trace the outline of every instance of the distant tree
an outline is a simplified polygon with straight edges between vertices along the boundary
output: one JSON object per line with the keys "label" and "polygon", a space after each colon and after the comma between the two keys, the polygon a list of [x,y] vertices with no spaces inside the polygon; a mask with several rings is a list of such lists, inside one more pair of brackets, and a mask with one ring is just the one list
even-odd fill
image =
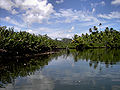
{"label": "distant tree", "polygon": [[93,28],[96,32],[98,29],[95,25]]}
{"label": "distant tree", "polygon": [[108,26],[107,28],[106,26],[105,33],[108,34],[109,30]]}
{"label": "distant tree", "polygon": [[75,41],[78,37],[78,35],[76,33],[73,38]]}
{"label": "distant tree", "polygon": [[99,25],[100,30],[101,32],[101,24],[102,26],[101,22]]}
{"label": "distant tree", "polygon": [[61,41],[67,44],[71,42],[73,40],[68,38],[63,38]]}
{"label": "distant tree", "polygon": [[99,26],[103,25],[101,24],[100,22]]}
{"label": "distant tree", "polygon": [[91,29],[90,27],[89,32],[92,32],[92,28]]}
{"label": "distant tree", "polygon": [[110,28],[110,32],[113,32],[114,29],[112,28]]}

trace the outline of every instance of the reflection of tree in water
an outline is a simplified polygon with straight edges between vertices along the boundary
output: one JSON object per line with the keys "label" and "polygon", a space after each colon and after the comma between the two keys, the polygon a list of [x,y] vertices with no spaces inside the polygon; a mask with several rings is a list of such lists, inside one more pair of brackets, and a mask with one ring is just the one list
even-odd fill
{"label": "reflection of tree in water", "polygon": [[100,71],[101,69],[101,63],[103,63],[107,66],[105,67],[109,67],[109,65],[117,64],[115,63],[120,61],[120,54],[119,56],[120,50],[118,49],[111,49],[113,50],[109,49],[86,49],[88,50],[79,51],[75,52],[77,51],[72,51],[72,54],[76,63],[79,59],[89,61],[87,60],[91,60],[89,62],[89,66],[92,67],[92,65],[95,69],[99,66],[97,65],[100,64]]}
{"label": "reflection of tree in water", "polygon": [[47,65],[49,60],[48,59],[42,60],[43,57],[41,58],[34,60],[36,59],[28,59],[24,60],[20,59],[19,60],[13,59],[3,60],[5,61],[1,60],[2,61],[0,65],[1,66],[0,71],[0,82],[2,83],[1,86],[4,84],[11,83],[13,82],[15,78],[19,76],[23,77],[27,75],[33,74],[35,70],[41,68],[45,65]]}
{"label": "reflection of tree in water", "polygon": [[25,58],[17,59],[12,57],[8,58],[0,58],[0,87],[5,87],[5,84],[12,83],[14,83],[14,79],[18,77],[18,76],[23,77],[25,76],[34,74],[35,71],[38,70],[42,69],[45,65],[48,65],[48,62],[52,60],[54,57],[55,59],[59,57],[57,56],[60,56],[64,53],[66,52],[61,51],[58,53],[50,55],[46,55],[34,58],[33,59],[29,58]]}
{"label": "reflection of tree in water", "polygon": [[58,57],[62,55],[64,59],[65,58],[66,58],[72,54],[75,62],[77,62],[79,60],[85,60],[90,63],[89,64],[90,67],[94,67],[95,69],[99,66],[98,65],[100,66],[100,71],[102,68],[101,64],[102,66],[103,62],[106,66],[106,67],[110,67],[108,66],[111,65],[115,64],[120,61],[120,55],[119,57],[120,50],[116,49],[111,49],[113,50],[107,49],[108,50],[104,49],[87,49],[89,50],[78,51],[74,50],[70,50],[70,52],[62,51],[58,53],[50,55],[41,56],[37,58],[32,59],[30,58],[17,59],[13,58],[9,59],[0,58],[0,87],[5,87],[6,84],[10,83],[14,83],[15,78],[19,77],[17,76],[23,77],[25,76],[34,74],[35,71],[38,70],[42,69],[45,65],[48,65],[48,61],[49,63],[52,59],[56,59],[56,61]]}

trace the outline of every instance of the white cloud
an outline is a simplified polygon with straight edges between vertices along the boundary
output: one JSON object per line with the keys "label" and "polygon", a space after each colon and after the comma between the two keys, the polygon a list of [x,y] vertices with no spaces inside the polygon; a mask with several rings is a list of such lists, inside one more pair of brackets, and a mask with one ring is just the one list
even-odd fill
{"label": "white cloud", "polygon": [[[97,18],[94,17],[91,12],[88,11],[81,11],[81,10],[78,10],[78,11],[77,10],[67,9],[65,11],[64,9],[60,9],[58,13],[54,13],[55,16],[54,18],[56,18],[57,19],[56,22],[60,23],[61,22],[61,23],[70,23],[75,21],[88,21],[89,22],[89,21],[94,21],[97,22],[98,21]],[[61,19],[60,18],[61,18]],[[60,20],[59,19],[60,19]]]}
{"label": "white cloud", "polygon": [[72,26],[71,30],[74,30],[75,28],[76,27]]}
{"label": "white cloud", "polygon": [[64,2],[64,0],[57,0],[56,3],[59,4]]}
{"label": "white cloud", "polygon": [[14,29],[15,31],[20,32],[21,30],[21,28],[15,26]]}
{"label": "white cloud", "polygon": [[103,1],[96,3],[91,3],[92,11],[93,14],[96,10],[96,7],[101,5],[104,6],[105,4],[105,2]]}
{"label": "white cloud", "polygon": [[103,1],[99,4],[104,5],[105,5],[105,2]]}
{"label": "white cloud", "polygon": [[25,0],[22,4],[22,9],[25,9],[27,11],[25,12],[27,13],[23,14],[24,20],[25,22],[30,23],[30,24],[35,22],[42,23],[43,21],[44,20],[49,19],[50,14],[52,14],[54,12],[52,4],[48,3],[47,4],[47,0],[33,0],[35,1],[31,0]]}
{"label": "white cloud", "polygon": [[69,29],[64,29],[60,28],[62,29],[58,28],[60,29],[56,28],[50,28],[42,27],[35,29],[29,29],[29,27],[26,31],[33,34],[33,33],[37,35],[39,34],[44,35],[46,34],[50,37],[54,39],[57,38],[61,39],[59,38],[72,38],[75,33],[74,34],[75,27],[73,26]]}
{"label": "white cloud", "polygon": [[32,33],[32,34],[36,32],[35,31],[30,29],[28,29],[27,32]]}
{"label": "white cloud", "polygon": [[5,21],[9,23],[13,24],[20,27],[25,27],[25,24],[24,23],[22,24],[19,23],[15,20],[7,16],[8,17],[2,18],[0,18],[1,21]]}
{"label": "white cloud", "polygon": [[11,1],[11,0],[0,0],[0,8],[10,11],[12,10],[12,6],[15,4],[12,2]]}
{"label": "white cloud", "polygon": [[5,17],[5,20],[8,21],[12,18],[9,17]]}
{"label": "white cloud", "polygon": [[53,32],[48,34],[48,36],[49,36],[54,39],[56,38],[60,38],[58,39],[63,38],[72,38],[74,35],[74,33],[67,33],[59,31],[57,32]]}
{"label": "white cloud", "polygon": [[12,28],[14,28],[14,31],[17,32],[21,31],[21,28],[17,26],[13,26],[15,27],[9,25],[8,27],[7,25],[7,29]]}
{"label": "white cloud", "polygon": [[69,31],[68,29],[68,32],[72,32],[75,28],[73,25]]}
{"label": "white cloud", "polygon": [[13,14],[17,14],[18,13],[13,7],[15,6],[15,2],[14,4],[11,0],[0,0],[0,8],[4,9],[12,13]]}
{"label": "white cloud", "polygon": [[53,28],[39,27],[41,28],[33,29],[29,29],[29,27],[26,31],[33,34],[33,33],[37,35],[38,34],[39,34],[43,35],[47,33],[56,32],[58,30]]}
{"label": "white cloud", "polygon": [[10,12],[13,14],[18,14],[18,12],[14,9]]}
{"label": "white cloud", "polygon": [[95,8],[93,8],[92,11],[93,14],[95,12]]}
{"label": "white cloud", "polygon": [[[24,22],[29,23],[27,24],[31,24],[35,22],[40,23],[41,23],[45,20],[48,20],[51,14],[54,12],[52,4],[47,2],[47,0],[0,0],[0,8],[4,9],[12,13],[12,14],[20,14],[23,18]],[[18,12],[15,8],[19,8],[19,13]]]}
{"label": "white cloud", "polygon": [[103,1],[96,3],[91,3],[91,7],[95,7],[99,5],[100,5],[104,6],[105,4],[105,2]]}
{"label": "white cloud", "polygon": [[115,0],[110,3],[115,5],[116,3],[116,5],[120,4],[120,0]]}
{"label": "white cloud", "polygon": [[25,77],[20,77],[20,80],[19,77],[14,80],[14,86],[11,84],[7,84],[5,88],[1,88],[0,90],[13,90],[17,89],[22,90],[53,90],[55,86],[54,85],[54,81],[51,79],[42,74],[43,73],[39,71],[39,72],[34,73],[34,75],[29,75]]}
{"label": "white cloud", "polygon": [[112,12],[109,14],[99,14],[98,17],[108,19],[120,19],[120,12]]}

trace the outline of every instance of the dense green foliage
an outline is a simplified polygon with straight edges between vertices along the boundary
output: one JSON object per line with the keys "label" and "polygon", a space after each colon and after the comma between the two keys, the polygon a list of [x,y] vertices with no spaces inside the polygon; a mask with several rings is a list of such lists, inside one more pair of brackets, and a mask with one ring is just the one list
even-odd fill
{"label": "dense green foliage", "polygon": [[[106,29],[104,31],[98,30],[98,29],[95,25],[94,27],[89,29],[90,34],[82,34],[81,36],[75,35],[74,34],[73,40],[66,38],[61,39],[63,40],[58,40],[56,39],[54,40],[49,37],[46,35],[39,35],[31,34],[27,32],[23,31],[18,32],[14,32],[14,28],[11,28],[7,29],[7,27],[3,26],[1,26],[0,29],[0,49],[5,50],[9,53],[15,55],[20,54],[18,55],[29,54],[38,53],[52,50],[60,48],[67,48],[65,47],[74,48],[78,49],[91,48],[98,48],[102,47],[113,48],[120,48],[120,32],[115,30],[112,28],[109,29],[107,26]],[[100,25],[98,26],[101,26],[101,22]],[[72,44],[71,42],[72,40]]]}
{"label": "dense green foliage", "polygon": [[30,34],[30,33],[23,31],[24,32],[19,31],[21,32],[14,32],[14,28],[11,28],[7,29],[7,27],[3,26],[1,27],[0,28],[0,49],[6,50],[8,53],[15,54],[15,55],[18,54],[27,54],[36,53],[48,51],[58,48],[65,48],[66,46],[67,45],[63,42],[58,40],[54,40],[47,36],[48,35],[42,35],[44,36],[40,35]]}
{"label": "dense green foliage", "polygon": [[106,29],[103,31],[99,31],[97,27],[95,25],[92,30],[92,28],[89,29],[90,34],[86,34],[88,33],[84,34],[80,35],[82,36],[74,35],[73,41],[72,41],[74,45],[75,45],[77,49],[92,48],[102,47],[113,48],[120,48],[120,32],[115,30],[112,28],[109,29],[107,26]]}
{"label": "dense green foliage", "polygon": [[61,41],[65,43],[67,47],[71,49],[75,49],[75,45],[72,43],[72,39],[67,38],[63,38]]}

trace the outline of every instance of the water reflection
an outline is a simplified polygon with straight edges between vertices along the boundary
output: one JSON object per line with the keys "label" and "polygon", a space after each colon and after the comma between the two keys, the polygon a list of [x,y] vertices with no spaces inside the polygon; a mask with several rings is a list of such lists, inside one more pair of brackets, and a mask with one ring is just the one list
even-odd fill
{"label": "water reflection", "polygon": [[[120,88],[120,62],[119,64],[120,59],[118,58],[119,56],[116,57],[116,53],[118,56],[118,54],[120,51],[120,50],[113,50],[109,52],[109,50],[101,49],[95,49],[91,52],[90,48],[89,50],[79,51],[71,50],[70,54],[69,55],[65,55],[61,56],[56,60],[58,61],[53,60],[53,61],[49,63],[49,65],[44,68],[43,71],[44,75],[45,75],[48,77],[52,78],[52,79],[54,82],[56,84],[54,89],[52,90],[119,90]],[[113,58],[109,58],[112,56],[109,57],[110,54],[114,56]],[[99,58],[100,56],[98,55],[101,55],[101,58]],[[112,64],[112,68],[111,66]],[[115,59],[117,60],[114,60]]]}
{"label": "water reflection", "polygon": [[120,61],[120,50],[118,49],[111,49],[113,50],[109,49],[88,49],[86,50],[76,52],[74,51],[73,50],[72,54],[74,58],[75,62],[77,62],[79,60],[86,60],[86,61],[90,60],[89,65],[91,68],[93,66],[95,70],[97,68],[98,64],[104,63],[106,66],[107,67],[111,66],[109,65],[117,64],[115,63]]}
{"label": "water reflection", "polygon": [[40,70],[43,68],[44,68],[45,65],[49,65],[47,64],[54,58],[58,59],[56,58],[61,55],[66,51],[61,51],[61,52],[51,55],[46,55],[34,58],[27,58],[23,57],[19,58],[13,57],[0,57],[0,87],[4,87],[7,85],[5,84],[12,83],[16,82],[14,80],[18,77],[23,77],[27,76],[34,75],[35,71]]}
{"label": "water reflection", "polygon": [[[48,78],[41,74],[43,73],[39,72],[39,73],[40,74],[36,73],[33,75],[32,75],[25,77],[20,77],[22,78],[19,77],[15,79],[14,83],[10,84],[7,85],[7,89],[10,90],[53,90],[54,86],[54,84],[52,80]],[[1,88],[0,90],[5,90],[5,88]]]}
{"label": "water reflection", "polygon": [[106,49],[87,49],[89,50],[78,51],[74,50],[70,50],[70,52],[66,51],[61,51],[58,53],[50,55],[41,56],[33,59],[34,58],[23,58],[19,59],[13,58],[9,59],[5,58],[1,58],[0,63],[0,86],[6,88],[0,88],[0,90],[49,90],[120,90],[120,54],[119,56],[120,50],[112,49],[114,50]]}

